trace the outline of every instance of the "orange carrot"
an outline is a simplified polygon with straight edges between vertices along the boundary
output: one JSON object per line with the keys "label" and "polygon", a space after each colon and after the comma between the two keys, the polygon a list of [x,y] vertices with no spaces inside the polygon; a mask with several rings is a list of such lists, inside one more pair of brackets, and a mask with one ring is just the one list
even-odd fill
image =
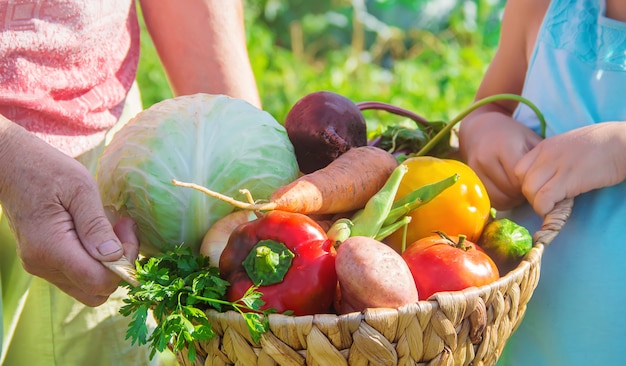
{"label": "orange carrot", "polygon": [[340,213],[362,208],[367,202],[384,184],[397,164],[396,159],[389,153],[379,148],[369,146],[353,147],[333,161],[326,167],[298,178],[293,182],[275,191],[270,198],[270,202],[274,203],[277,209],[310,214],[315,213]]}
{"label": "orange carrot", "polygon": [[226,201],[238,208],[263,211],[268,210],[278,210],[308,214],[320,214],[341,213],[363,208],[369,199],[382,188],[394,169],[398,164],[394,156],[382,149],[371,146],[352,147],[326,167],[302,176],[289,184],[279,188],[272,195],[269,202],[256,204],[252,202],[248,203],[238,201],[231,198],[192,183],[186,183],[173,180],[175,185],[197,189],[209,195]]}

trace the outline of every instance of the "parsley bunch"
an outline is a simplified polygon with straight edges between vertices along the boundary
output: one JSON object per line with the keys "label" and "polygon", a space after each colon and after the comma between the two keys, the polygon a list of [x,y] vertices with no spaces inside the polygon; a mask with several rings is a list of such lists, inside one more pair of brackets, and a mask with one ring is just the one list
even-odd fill
{"label": "parsley bunch", "polygon": [[[195,361],[196,353],[193,341],[210,341],[215,335],[204,311],[211,307],[219,311],[232,310],[238,311],[245,319],[253,340],[258,341],[262,333],[267,330],[267,311],[258,310],[264,303],[256,287],[251,288],[236,302],[225,301],[225,294],[229,283],[219,277],[219,268],[210,265],[208,257],[193,254],[189,248],[179,246],[170,251],[155,256],[141,259],[136,262],[136,275],[139,285],[135,287],[127,283],[122,284],[128,289],[128,296],[120,310],[121,315],[132,317],[125,338],[141,345],[149,343],[151,359],[157,351],[162,352],[171,344],[172,351],[176,352],[188,348],[188,360]],[[156,328],[150,334],[146,321],[151,308],[157,323]]]}

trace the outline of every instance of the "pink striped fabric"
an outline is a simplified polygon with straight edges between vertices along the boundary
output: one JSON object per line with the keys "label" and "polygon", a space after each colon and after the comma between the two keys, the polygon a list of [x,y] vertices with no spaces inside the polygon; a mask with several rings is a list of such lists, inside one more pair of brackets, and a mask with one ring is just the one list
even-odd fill
{"label": "pink striped fabric", "polygon": [[135,78],[139,54],[139,31],[134,0],[0,0],[0,114],[24,127],[70,156],[76,156],[96,146],[103,140],[106,130],[113,126],[122,112],[125,97]]}

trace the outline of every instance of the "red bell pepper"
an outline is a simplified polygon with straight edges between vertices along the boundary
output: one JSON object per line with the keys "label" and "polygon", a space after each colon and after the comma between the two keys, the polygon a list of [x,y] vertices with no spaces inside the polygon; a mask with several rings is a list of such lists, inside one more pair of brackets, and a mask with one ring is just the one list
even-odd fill
{"label": "red bell pepper", "polygon": [[280,211],[270,211],[257,219],[240,225],[232,232],[220,258],[219,265],[221,277],[230,283],[226,296],[229,301],[237,301],[253,284],[259,286],[258,291],[263,294],[262,299],[265,303],[261,310],[275,308],[279,313],[290,312],[296,316],[331,312],[334,294],[337,286],[337,277],[335,269],[336,250],[323,229],[312,219],[305,215]]}

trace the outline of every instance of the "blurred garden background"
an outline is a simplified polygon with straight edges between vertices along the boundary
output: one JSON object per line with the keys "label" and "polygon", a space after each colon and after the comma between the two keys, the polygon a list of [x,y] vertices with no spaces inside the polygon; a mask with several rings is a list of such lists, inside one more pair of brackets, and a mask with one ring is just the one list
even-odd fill
{"label": "blurred garden background", "polygon": [[[342,94],[355,102],[375,100],[394,104],[419,114],[432,121],[439,120],[448,121],[472,103],[475,92],[498,43],[501,15],[505,0],[244,0],[249,51],[264,109],[282,123],[288,111],[296,101],[310,92],[327,90]],[[148,36],[143,35],[138,79],[145,108],[161,100],[171,97],[167,82]],[[377,127],[392,123],[411,123],[399,117],[375,111],[363,111],[369,125]]]}

